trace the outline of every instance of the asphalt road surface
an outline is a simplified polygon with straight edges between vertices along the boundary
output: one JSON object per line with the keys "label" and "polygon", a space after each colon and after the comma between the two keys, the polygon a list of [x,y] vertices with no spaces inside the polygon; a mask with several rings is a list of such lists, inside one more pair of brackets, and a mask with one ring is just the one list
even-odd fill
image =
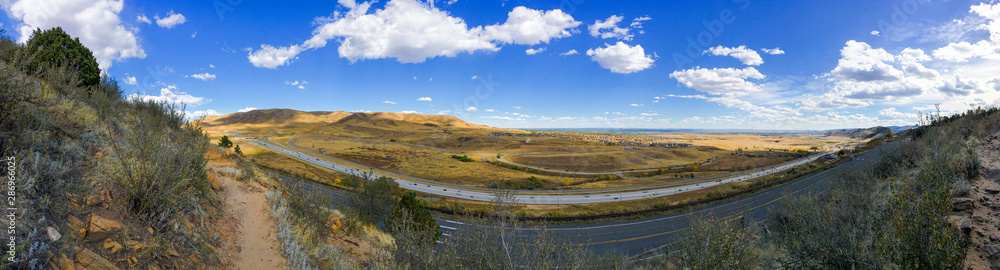
{"label": "asphalt road surface", "polygon": [[[727,183],[743,181],[754,178],[764,176],[810,162],[820,157],[820,155],[815,155],[811,157],[742,175],[738,175],[709,182],[696,183],[687,185],[654,189],[597,194],[552,195],[546,194],[523,194],[515,195],[518,204],[572,204],[610,202],[633,200],[664,196],[707,188]],[[398,174],[373,169],[377,173],[391,177],[404,189],[442,196],[462,199],[482,201],[490,201],[494,200],[494,194],[487,190],[462,188],[434,181],[407,176],[395,178]],[[360,173],[361,171],[314,157],[296,149],[290,149],[262,140],[247,139],[248,140],[282,153],[318,166],[352,174]],[[338,160],[354,167],[370,169],[370,167],[342,160]]]}
{"label": "asphalt road surface", "polygon": [[[809,196],[824,191],[828,185],[840,172],[859,169],[863,164],[879,159],[882,152],[898,147],[899,143],[894,142],[867,152],[847,162],[828,170],[815,174],[766,190],[729,201],[700,206],[687,211],[633,220],[586,224],[530,226],[519,229],[519,235],[529,240],[536,233],[544,227],[556,236],[576,244],[586,245],[593,251],[599,253],[611,252],[635,256],[673,242],[682,237],[690,225],[690,215],[712,214],[716,217],[748,218],[760,221],[766,218],[767,214],[774,209],[779,201],[790,196]],[[468,230],[470,225],[454,219],[439,217],[438,222],[444,234],[449,235],[462,230]]]}

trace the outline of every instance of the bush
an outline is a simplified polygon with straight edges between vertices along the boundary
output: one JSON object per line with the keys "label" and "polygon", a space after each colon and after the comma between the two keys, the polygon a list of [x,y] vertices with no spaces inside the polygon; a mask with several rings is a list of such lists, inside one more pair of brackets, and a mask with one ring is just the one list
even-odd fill
{"label": "bush", "polygon": [[26,49],[33,54],[32,68],[37,72],[66,64],[73,69],[78,71],[77,75],[80,86],[94,86],[99,84],[101,79],[99,66],[91,51],[81,44],[78,38],[73,38],[64,32],[61,27],[58,27],[47,30],[36,29],[32,34],[26,45]]}
{"label": "bush", "polygon": [[383,224],[395,210],[398,204],[396,196],[398,185],[392,178],[386,177],[382,177],[374,178],[372,174],[369,172],[357,177],[360,179],[360,190],[349,194],[347,202],[347,206],[350,213],[354,215],[363,222],[378,225]]}
{"label": "bush", "polygon": [[207,179],[204,168],[206,164],[204,154],[207,149],[207,138],[202,134],[200,129],[192,125],[180,126],[181,112],[166,104],[148,101],[133,101],[130,105],[136,109],[121,121],[125,123],[116,123],[111,133],[112,162],[108,166],[107,176],[133,213],[150,218],[154,226],[159,227],[166,226],[166,219],[179,213],[183,214],[195,208],[203,198],[207,198],[209,194]]}

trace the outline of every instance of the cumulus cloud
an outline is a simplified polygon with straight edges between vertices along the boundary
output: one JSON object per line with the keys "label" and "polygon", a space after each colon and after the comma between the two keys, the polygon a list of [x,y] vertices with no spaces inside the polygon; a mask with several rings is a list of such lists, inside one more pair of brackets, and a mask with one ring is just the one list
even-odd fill
{"label": "cumulus cloud", "polygon": [[906,113],[897,111],[897,108],[891,107],[879,111],[879,118],[898,119],[915,120],[919,118],[918,114],[912,113]]}
{"label": "cumulus cloud", "polygon": [[690,69],[675,71],[669,75],[685,86],[699,91],[714,95],[729,95],[738,96],[760,91],[760,86],[746,80],[748,79],[763,79],[766,77],[753,67],[748,67],[743,69],[727,68],[717,68],[709,69],[698,67]]}
{"label": "cumulus cloud", "polygon": [[563,53],[558,54],[561,56],[567,56],[579,54],[577,53],[579,52],[574,49],[571,50]]}
{"label": "cumulus cloud", "polygon": [[[642,22],[651,19],[648,17],[643,17],[635,18],[632,23],[625,27],[619,27],[618,24],[621,23],[624,18],[623,16],[613,15],[604,20],[597,20],[592,24],[587,27],[591,36],[607,39],[608,38],[615,38],[628,41],[632,39],[635,35],[629,32],[633,29],[642,28]],[[643,33],[641,29],[639,33]]]}
{"label": "cumulus cloud", "polygon": [[136,77],[132,76],[128,76],[128,74],[126,74],[126,75],[122,82],[128,85],[138,85],[138,83]]}
{"label": "cumulus cloud", "polygon": [[204,81],[213,80],[217,77],[216,76],[215,74],[211,74],[206,72],[206,73],[197,74],[187,75],[184,77],[189,77],[199,79]]}
{"label": "cumulus cloud", "polygon": [[762,48],[761,50],[766,53],[772,55],[781,55],[786,53],[778,47],[776,47],[771,49],[766,48]]}
{"label": "cumulus cloud", "polygon": [[136,21],[142,23],[151,24],[152,22],[149,18],[144,15],[138,15],[136,19]]}
{"label": "cumulus cloud", "polygon": [[987,30],[990,38],[973,43],[963,41],[950,43],[944,47],[934,50],[933,54],[935,58],[953,62],[965,62],[973,58],[1000,59],[1000,3],[994,4],[981,3],[970,8],[970,13],[974,14],[985,21],[983,24],[979,25],[977,29]]}
{"label": "cumulus cloud", "polygon": [[171,10],[166,17],[162,18],[155,16],[154,17],[157,25],[163,28],[170,29],[178,25],[185,23],[187,19],[183,15],[179,13],[175,13]]}
{"label": "cumulus cloud", "polygon": [[255,107],[246,107],[237,111],[240,112],[247,112],[255,110],[257,110],[257,108]]}
{"label": "cumulus cloud", "polygon": [[849,40],[841,51],[842,58],[838,61],[838,65],[831,73],[842,79],[861,82],[878,81],[895,81],[900,80],[903,76],[903,72],[886,63],[894,61],[895,57],[883,49],[879,48],[878,49],[872,48],[868,43]]}
{"label": "cumulus cloud", "polygon": [[388,104],[394,105],[397,104],[396,102],[387,100],[385,101],[383,101],[383,103]]}
{"label": "cumulus cloud", "polygon": [[418,98],[417,101],[432,101],[431,97],[420,97],[422,98]]}
{"label": "cumulus cloud", "polygon": [[484,111],[488,112],[495,112],[495,110],[493,109],[488,109]]}
{"label": "cumulus cloud", "polygon": [[[744,45],[739,46],[734,48],[730,47],[726,47],[719,45],[721,46],[714,47],[704,51],[703,54],[711,53],[712,55],[721,56],[730,56],[739,60],[745,65],[756,66],[763,64],[763,60],[759,54],[755,50],[749,49]],[[779,51],[781,49],[775,49]]]}
{"label": "cumulus cloud", "polygon": [[326,46],[329,40],[334,39],[340,42],[338,52],[340,56],[354,62],[360,60],[393,58],[402,63],[419,63],[435,57],[453,57],[461,53],[472,53],[478,51],[497,51],[502,44],[536,45],[572,35],[571,30],[581,23],[560,10],[540,11],[520,6],[513,9],[504,23],[470,28],[462,18],[454,17],[447,12],[415,0],[390,0],[383,9],[368,13],[370,2],[358,3],[351,1],[342,1],[341,5],[350,8],[349,12],[335,13],[333,17],[317,20],[325,22],[315,29],[311,38],[300,45],[281,47],[262,45],[260,50],[249,52],[248,59],[257,67],[273,68],[290,63],[298,54],[307,49],[318,49]]}
{"label": "cumulus cloud", "polygon": [[206,110],[196,111],[192,112],[184,111],[185,117],[187,119],[199,119],[206,116],[213,115],[218,115],[220,114],[216,111],[212,109],[208,109]]}
{"label": "cumulus cloud", "polygon": [[952,79],[944,82],[938,89],[940,91],[945,94],[949,96],[966,96],[971,94],[982,93],[983,90],[977,81],[964,79],[961,75],[955,74]]}
{"label": "cumulus cloud", "polygon": [[168,85],[160,90],[160,95],[156,96],[148,95],[131,94],[126,99],[137,99],[147,101],[151,101],[162,102],[179,107],[183,105],[192,106],[198,106],[212,101],[203,97],[196,97],[184,92],[180,92],[175,85]]}
{"label": "cumulus cloud", "polygon": [[145,51],[138,43],[135,29],[126,28],[119,16],[123,8],[123,2],[110,0],[7,0],[0,3],[7,14],[16,24],[15,29],[19,35],[18,42],[24,43],[29,39],[33,31],[38,28],[45,29],[60,27],[71,36],[79,38],[82,44],[91,49],[101,68],[105,70],[111,67],[113,61],[123,61],[130,58],[145,58]]}
{"label": "cumulus cloud", "polygon": [[525,53],[528,55],[534,55],[545,51],[546,48],[540,48],[538,49],[530,48],[525,51]]}
{"label": "cumulus cloud", "polygon": [[627,74],[640,71],[651,67],[655,60],[650,56],[645,54],[644,50],[640,45],[630,46],[620,41],[613,45],[607,45],[603,48],[590,49],[585,53],[594,61],[600,64],[603,68],[608,69],[615,73]]}
{"label": "cumulus cloud", "polygon": [[297,45],[286,47],[275,47],[268,45],[261,45],[260,49],[249,54],[248,58],[252,64],[256,67],[268,68],[273,69],[279,66],[285,65],[296,59],[298,54],[303,50]]}
{"label": "cumulus cloud", "polygon": [[464,111],[471,112],[476,112],[479,110],[475,107],[469,107],[463,110],[466,110]]}
{"label": "cumulus cloud", "polygon": [[880,31],[874,30],[870,32],[871,35],[876,36],[880,36]]}

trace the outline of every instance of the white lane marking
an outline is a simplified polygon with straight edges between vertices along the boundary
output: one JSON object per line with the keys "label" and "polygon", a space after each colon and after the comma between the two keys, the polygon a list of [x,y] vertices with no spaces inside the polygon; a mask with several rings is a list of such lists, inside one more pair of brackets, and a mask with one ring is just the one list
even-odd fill
{"label": "white lane marking", "polygon": [[438,225],[442,228],[445,229],[454,230],[458,230],[455,228],[446,226],[442,226]]}

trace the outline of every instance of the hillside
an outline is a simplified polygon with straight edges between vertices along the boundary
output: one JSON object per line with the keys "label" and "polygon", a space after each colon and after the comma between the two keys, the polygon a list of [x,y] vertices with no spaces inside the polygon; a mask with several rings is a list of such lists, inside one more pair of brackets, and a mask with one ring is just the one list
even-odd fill
{"label": "hillside", "polygon": [[212,116],[207,116],[199,120],[201,125],[205,130],[223,132],[250,129],[301,129],[332,128],[340,130],[355,130],[410,131],[424,131],[465,129],[484,130],[497,128],[469,123],[450,115],[427,115],[411,113],[379,112],[357,112],[353,113],[341,111],[329,112],[324,111],[306,112],[289,109],[266,109]]}
{"label": "hillside", "polygon": [[879,126],[880,127],[876,127],[861,129],[846,129],[829,131],[823,134],[826,136],[841,137],[845,137],[858,140],[865,140],[882,137],[894,134],[892,130],[888,128]]}

